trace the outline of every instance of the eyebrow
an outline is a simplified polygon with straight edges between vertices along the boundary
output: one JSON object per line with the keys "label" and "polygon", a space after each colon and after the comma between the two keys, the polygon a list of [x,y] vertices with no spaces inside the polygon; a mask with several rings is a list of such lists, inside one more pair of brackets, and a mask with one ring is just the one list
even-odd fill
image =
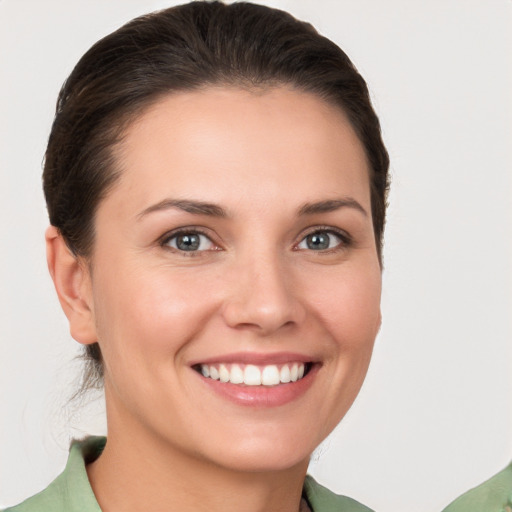
{"label": "eyebrow", "polygon": [[[227,213],[221,206],[211,203],[201,201],[172,199],[168,198],[148,207],[137,215],[137,221],[148,214],[173,208],[179,209],[188,213],[199,215],[205,215],[213,217],[224,218],[228,217]],[[364,216],[368,216],[368,214],[358,201],[352,198],[341,198],[321,201],[312,203],[306,203],[299,208],[298,212],[298,216],[311,215],[332,212],[342,208],[351,208],[361,212]]]}
{"label": "eyebrow", "polygon": [[226,211],[221,207],[215,204],[200,201],[190,200],[165,199],[147,208],[137,215],[138,220],[150,213],[165,210],[172,208],[176,208],[192,214],[200,215],[204,215],[223,218],[227,217]]}
{"label": "eyebrow", "polygon": [[359,202],[352,198],[341,198],[339,199],[334,199],[321,201],[313,203],[306,203],[298,209],[299,216],[306,215],[313,215],[315,214],[332,212],[342,208],[351,208],[357,210],[365,216],[368,217],[368,213]]}

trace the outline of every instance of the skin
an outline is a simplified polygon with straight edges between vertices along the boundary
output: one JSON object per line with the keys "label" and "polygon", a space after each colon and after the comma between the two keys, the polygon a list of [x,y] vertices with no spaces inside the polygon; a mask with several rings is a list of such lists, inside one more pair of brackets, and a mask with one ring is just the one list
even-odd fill
{"label": "skin", "polygon": [[[102,456],[88,467],[89,478],[102,510],[239,510],[241,495],[245,511],[298,511],[302,485],[311,453],[345,415],[363,383],[380,323],[381,272],[372,228],[368,164],[362,146],[342,111],[313,95],[283,87],[256,91],[212,87],[197,91],[172,94],[158,101],[131,124],[115,154],[122,177],[97,210],[95,246],[87,262],[73,258],[55,227],[47,230],[48,264],[73,337],[82,344],[99,342],[103,353],[109,441]],[[249,406],[233,402],[213,391],[191,365],[240,353],[263,356],[293,352],[316,362],[307,391],[279,406]],[[193,229],[203,230],[201,250],[186,253],[178,249],[172,235],[177,228]],[[164,202],[169,199],[208,202],[224,209],[225,217],[190,212]],[[306,236],[319,231],[330,240],[327,250],[310,249]],[[341,200],[324,211],[303,206]]]}

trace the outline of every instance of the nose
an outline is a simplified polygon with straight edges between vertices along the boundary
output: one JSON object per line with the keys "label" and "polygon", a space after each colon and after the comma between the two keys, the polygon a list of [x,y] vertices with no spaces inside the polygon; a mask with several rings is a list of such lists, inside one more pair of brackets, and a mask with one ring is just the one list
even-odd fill
{"label": "nose", "polygon": [[262,336],[268,336],[283,328],[300,324],[305,317],[305,309],[299,298],[299,291],[291,269],[282,264],[278,258],[262,258],[252,257],[250,261],[238,262],[237,268],[232,271],[229,281],[229,287],[223,309],[224,320],[230,327],[240,329],[250,329]]}

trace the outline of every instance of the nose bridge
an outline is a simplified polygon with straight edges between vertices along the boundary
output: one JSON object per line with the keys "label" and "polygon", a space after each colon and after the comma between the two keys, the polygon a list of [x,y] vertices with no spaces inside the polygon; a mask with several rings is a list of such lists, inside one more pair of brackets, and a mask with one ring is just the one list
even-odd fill
{"label": "nose bridge", "polygon": [[231,279],[231,290],[224,310],[227,323],[232,327],[250,327],[263,334],[269,334],[288,324],[298,323],[302,316],[302,310],[294,281],[293,270],[275,248],[260,250],[248,251],[244,257],[238,257]]}

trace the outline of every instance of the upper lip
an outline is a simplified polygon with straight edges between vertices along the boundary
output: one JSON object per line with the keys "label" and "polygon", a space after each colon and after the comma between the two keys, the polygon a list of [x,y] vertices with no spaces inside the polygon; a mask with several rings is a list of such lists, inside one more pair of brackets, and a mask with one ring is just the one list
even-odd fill
{"label": "upper lip", "polygon": [[258,366],[277,364],[283,364],[297,362],[308,363],[315,362],[315,358],[309,355],[291,352],[267,353],[245,352],[239,352],[215,356],[191,362],[190,366],[202,364],[238,363],[245,364],[260,365]]}

